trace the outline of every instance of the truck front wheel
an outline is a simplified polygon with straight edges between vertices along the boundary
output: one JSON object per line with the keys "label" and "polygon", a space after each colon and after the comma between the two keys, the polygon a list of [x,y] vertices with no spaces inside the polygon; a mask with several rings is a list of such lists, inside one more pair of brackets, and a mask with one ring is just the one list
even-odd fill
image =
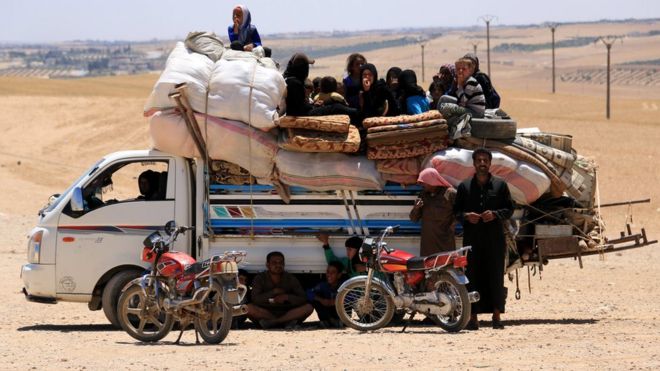
{"label": "truck front wheel", "polygon": [[140,276],[140,272],[136,270],[126,270],[117,273],[110,279],[103,290],[102,299],[102,308],[106,317],[115,328],[122,329],[118,319],[117,310],[117,304],[122,288],[132,280]]}

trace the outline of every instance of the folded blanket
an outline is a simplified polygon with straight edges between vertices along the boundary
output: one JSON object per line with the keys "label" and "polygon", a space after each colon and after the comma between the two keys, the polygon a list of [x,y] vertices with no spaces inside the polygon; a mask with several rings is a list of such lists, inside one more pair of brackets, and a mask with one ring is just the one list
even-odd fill
{"label": "folded blanket", "polygon": [[364,128],[369,128],[377,126],[404,124],[439,119],[443,119],[442,115],[436,110],[433,110],[423,113],[415,115],[403,115],[387,117],[374,117],[365,119],[362,123]]}
{"label": "folded blanket", "polygon": [[443,124],[446,124],[446,120],[442,119],[436,119],[434,120],[423,121],[412,123],[396,124],[371,127],[366,132],[370,134],[372,133],[401,130],[420,128]]}
{"label": "folded blanket", "polygon": [[327,132],[347,133],[349,131],[350,119],[348,115],[328,115],[324,116],[284,116],[280,118],[278,126],[282,128],[292,128],[313,130]]}
{"label": "folded blanket", "polygon": [[448,139],[448,128],[445,123],[424,127],[401,130],[378,132],[367,134],[367,145],[370,147],[380,145],[388,145],[408,143],[413,143],[425,140],[436,142],[446,142]]}
{"label": "folded blanket", "polygon": [[561,134],[538,132],[540,133],[526,133],[520,134],[520,136],[531,139],[542,144],[561,150],[568,153],[572,153],[572,136],[568,135]]}
{"label": "folded blanket", "polygon": [[301,152],[341,152],[350,153],[358,151],[360,144],[360,139],[359,130],[354,126],[349,126],[349,131],[345,133],[326,132],[300,129],[287,129],[281,130],[278,140],[278,144],[280,148],[292,151]]}
{"label": "folded blanket", "polygon": [[410,158],[392,159],[376,160],[376,166],[377,170],[382,174],[403,175],[412,175],[417,176],[420,171],[420,166],[422,161],[422,157],[412,157]]}
{"label": "folded blanket", "polygon": [[367,159],[394,159],[414,157],[425,155],[447,148],[447,144],[443,143],[433,142],[424,140],[414,143],[391,145],[386,145],[371,147],[367,148]]}
{"label": "folded blanket", "polygon": [[395,174],[381,174],[383,180],[387,182],[392,182],[397,183],[403,185],[412,185],[417,183],[417,180],[418,176],[416,175],[407,175],[403,174],[399,175]]}

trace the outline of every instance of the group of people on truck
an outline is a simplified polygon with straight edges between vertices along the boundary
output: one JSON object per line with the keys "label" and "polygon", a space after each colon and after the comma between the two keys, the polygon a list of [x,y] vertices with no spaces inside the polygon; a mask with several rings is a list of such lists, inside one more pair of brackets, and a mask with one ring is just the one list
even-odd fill
{"label": "group of people on truck", "polygon": [[[437,109],[448,122],[468,114],[476,118],[483,118],[486,109],[500,108],[500,97],[487,75],[479,70],[479,60],[475,53],[468,53],[451,64],[442,65],[427,90],[419,86],[416,74],[412,69],[389,68],[384,79],[379,79],[377,67],[359,53],[349,54],[342,82],[331,76],[316,77],[310,80],[310,66],[316,62],[303,53],[295,53],[288,61],[283,75],[287,87],[285,99],[280,109],[281,113],[292,116],[349,115],[352,124],[363,132],[362,119],[380,116],[414,115]],[[492,313],[492,327],[498,329],[503,327],[500,316],[503,312],[506,294],[503,282],[505,240],[502,222],[513,214],[513,203],[506,183],[489,172],[492,156],[488,150],[478,149],[472,154],[476,174],[468,178],[455,190],[433,167],[424,170],[419,174],[418,183],[424,187],[410,214],[411,220],[421,223],[421,255],[425,256],[455,250],[454,226],[457,220],[462,222],[464,229],[463,244],[473,248],[468,254],[467,274],[470,281],[469,290],[480,292],[481,300],[473,305],[472,317],[467,329],[478,329],[477,313]],[[366,269],[358,254],[363,239],[356,236],[346,239],[346,258],[336,257],[329,244],[328,235],[322,233],[317,236],[322,243],[328,265],[325,280],[306,291],[296,277],[286,272],[284,255],[277,251],[269,253],[266,260],[267,270],[255,276],[251,283],[251,292],[247,317],[264,328],[283,326],[289,328],[295,327],[316,310],[322,327],[341,327],[333,300],[343,279],[364,273]],[[256,28],[251,23],[251,15],[246,6],[238,5],[232,11],[233,24],[227,28],[232,49],[249,51],[263,44]],[[242,279],[247,281],[247,275],[243,273]]]}

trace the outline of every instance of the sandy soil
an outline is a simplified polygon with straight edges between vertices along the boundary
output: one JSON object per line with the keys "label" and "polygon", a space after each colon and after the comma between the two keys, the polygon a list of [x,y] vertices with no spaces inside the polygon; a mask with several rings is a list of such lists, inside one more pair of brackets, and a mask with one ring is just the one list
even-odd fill
{"label": "sandy soil", "polygon": [[[520,270],[521,301],[513,298],[515,282],[507,282],[509,297],[504,330],[492,330],[489,317],[483,316],[480,331],[451,334],[416,322],[403,334],[397,326],[372,333],[361,333],[351,330],[318,330],[312,317],[300,331],[266,331],[251,329],[232,331],[220,346],[194,346],[194,332],[185,333],[182,346],[172,345],[177,333],[171,333],[164,341],[154,345],[140,344],[121,331],[111,329],[101,311],[90,312],[84,304],[64,303],[53,305],[27,303],[21,293],[20,266],[25,263],[26,234],[37,221],[36,212],[51,194],[63,190],[90,163],[107,152],[149,146],[147,127],[141,116],[142,106],[155,76],[118,80],[60,84],[30,80],[0,80],[0,180],[0,291],[6,295],[0,306],[0,369],[188,369],[192,367],[231,369],[652,369],[660,369],[660,248],[656,245],[615,254],[584,258],[584,270],[574,260],[555,260],[531,278],[531,294],[527,290],[527,270]],[[578,153],[595,158],[600,165],[599,174],[602,203],[651,197],[652,203],[633,207],[633,228],[645,227],[651,239],[660,236],[660,174],[655,163],[660,159],[660,122],[657,111],[660,101],[613,88],[612,121],[604,120],[604,101],[599,91],[562,88],[556,95],[548,94],[548,81],[540,77],[521,84],[500,84],[505,110],[518,120],[520,127],[537,126],[547,131],[571,134]],[[618,235],[631,211],[624,208],[603,209],[609,236]],[[404,65],[403,54],[392,57]]]}

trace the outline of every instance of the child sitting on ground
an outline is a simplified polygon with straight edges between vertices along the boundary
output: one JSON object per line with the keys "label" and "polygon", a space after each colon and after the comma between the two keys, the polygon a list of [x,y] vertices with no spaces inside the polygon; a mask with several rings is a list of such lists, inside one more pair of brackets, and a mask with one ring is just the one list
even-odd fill
{"label": "child sitting on ground", "polygon": [[342,328],[343,324],[340,320],[336,310],[335,303],[337,291],[343,280],[342,272],[344,268],[342,264],[336,260],[328,264],[326,271],[326,279],[307,291],[307,297],[310,302],[316,311],[322,328]]}

